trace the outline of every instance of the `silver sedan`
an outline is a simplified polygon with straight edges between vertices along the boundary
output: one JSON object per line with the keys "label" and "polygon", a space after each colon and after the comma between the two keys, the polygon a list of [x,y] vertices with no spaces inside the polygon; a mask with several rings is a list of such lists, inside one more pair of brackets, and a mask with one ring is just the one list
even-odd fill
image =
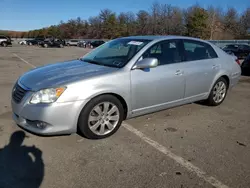
{"label": "silver sedan", "polygon": [[33,133],[44,135],[67,134],[74,133],[78,130],[88,138],[96,139],[108,137],[117,131],[124,119],[130,118],[197,101],[202,101],[209,105],[216,106],[221,104],[227,95],[227,91],[237,83],[241,74],[241,69],[234,57],[227,54],[219,48],[205,41],[193,38],[172,36],[138,36],[115,39],[102,45],[81,58],[76,60],[48,65],[31,70],[19,78],[12,91],[12,100],[13,118],[19,126]]}

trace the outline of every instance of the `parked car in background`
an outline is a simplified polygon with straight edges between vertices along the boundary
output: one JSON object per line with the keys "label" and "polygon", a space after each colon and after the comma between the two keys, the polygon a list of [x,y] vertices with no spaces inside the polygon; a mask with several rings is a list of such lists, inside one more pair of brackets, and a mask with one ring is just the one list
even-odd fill
{"label": "parked car in background", "polygon": [[79,41],[77,45],[78,47],[82,47],[86,48],[87,42],[83,40]]}
{"label": "parked car in background", "polygon": [[27,45],[27,41],[26,40],[22,40],[18,42],[20,45]]}
{"label": "parked car in background", "polygon": [[71,39],[73,40],[68,40],[66,43],[67,46],[77,46],[79,41],[80,40]]}
{"label": "parked car in background", "polygon": [[34,38],[36,39],[26,40],[27,45],[31,45],[29,46],[36,45],[40,45],[40,43],[41,43],[46,39],[44,38]]}
{"label": "parked car in background", "polygon": [[60,39],[55,38],[51,38],[49,39],[45,39],[42,43],[41,41],[40,45],[45,48],[50,47],[56,47],[63,48],[65,44],[65,41]]}
{"label": "parked car in background", "polygon": [[86,48],[90,48],[90,45],[92,41],[87,41],[86,44],[85,48],[86,46]]}
{"label": "parked car in background", "polygon": [[7,36],[0,35],[0,46],[7,47],[8,45],[12,45],[11,38]]}
{"label": "parked car in background", "polygon": [[136,36],[116,39],[108,42],[79,59],[45,66],[27,72],[18,79],[13,89],[12,102],[13,118],[19,126],[36,134],[49,135],[74,133],[78,130],[88,138],[97,139],[108,137],[118,130],[123,120],[169,108],[198,101],[203,101],[212,106],[220,105],[224,100],[229,89],[236,85],[240,78],[241,70],[234,58],[219,48],[205,41],[188,37],[174,36]]}
{"label": "parked car in background", "polygon": [[89,45],[90,48],[95,48],[105,43],[105,41],[101,40],[95,40],[97,41],[92,41]]}
{"label": "parked car in background", "polygon": [[245,75],[250,75],[250,53],[244,60],[241,65],[242,74]]}
{"label": "parked car in background", "polygon": [[230,44],[228,45],[227,45],[222,49],[226,52],[230,54],[230,53],[236,55],[234,56],[238,57],[238,59],[243,59],[247,57],[250,53],[250,46],[246,44]]}

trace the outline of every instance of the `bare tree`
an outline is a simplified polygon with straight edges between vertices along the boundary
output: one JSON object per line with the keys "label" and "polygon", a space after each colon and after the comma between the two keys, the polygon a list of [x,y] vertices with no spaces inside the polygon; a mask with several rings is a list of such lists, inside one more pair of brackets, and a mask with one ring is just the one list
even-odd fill
{"label": "bare tree", "polygon": [[140,10],[137,14],[137,28],[136,30],[137,34],[142,35],[150,34],[149,33],[149,28],[150,16],[148,12],[143,10]]}
{"label": "bare tree", "polygon": [[102,23],[100,18],[96,16],[97,17],[90,17],[88,23],[89,23],[89,27],[88,34],[89,38],[101,38],[101,35]]}
{"label": "bare tree", "polygon": [[210,35],[209,39],[212,40],[214,39],[214,36],[215,32],[221,32],[222,14],[221,16],[222,11],[221,8],[217,8],[213,6],[209,6],[207,10],[208,14],[208,22],[207,22]]}
{"label": "bare tree", "polygon": [[151,8],[151,13],[150,24],[150,28],[151,28],[149,33],[155,35],[155,34],[159,34],[159,27],[161,23],[160,13],[161,11],[161,7],[159,3],[155,2],[155,4],[154,2]]}
{"label": "bare tree", "polygon": [[235,38],[233,37],[237,36],[239,27],[238,22],[239,20],[237,12],[235,8],[229,8],[225,14],[224,19],[224,23],[225,31],[231,33],[232,37]]}
{"label": "bare tree", "polygon": [[245,37],[247,34],[248,36],[248,34],[250,30],[250,8],[247,8],[243,13],[240,18],[239,24],[240,28],[239,26],[240,30],[239,31],[240,33],[240,37]]}
{"label": "bare tree", "polygon": [[136,19],[134,13],[128,12],[123,12],[118,15],[119,31],[119,36],[125,36],[134,35],[136,33],[135,30],[135,21]]}

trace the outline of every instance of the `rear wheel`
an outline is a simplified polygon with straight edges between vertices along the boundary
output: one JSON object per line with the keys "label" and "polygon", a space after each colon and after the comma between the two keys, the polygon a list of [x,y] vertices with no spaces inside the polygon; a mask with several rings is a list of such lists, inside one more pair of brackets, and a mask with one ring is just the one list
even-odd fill
{"label": "rear wheel", "polygon": [[113,134],[118,130],[123,120],[124,116],[124,110],[122,105],[120,101],[115,97],[111,95],[102,95],[93,99],[88,103],[87,104],[82,111],[79,118],[78,125],[79,131],[86,137],[92,139],[100,139],[105,138],[112,135]]}
{"label": "rear wheel", "polygon": [[214,85],[206,102],[208,103],[206,104],[213,106],[217,106],[221,104],[224,100],[227,94],[228,86],[228,84],[226,80],[222,77],[218,79]]}

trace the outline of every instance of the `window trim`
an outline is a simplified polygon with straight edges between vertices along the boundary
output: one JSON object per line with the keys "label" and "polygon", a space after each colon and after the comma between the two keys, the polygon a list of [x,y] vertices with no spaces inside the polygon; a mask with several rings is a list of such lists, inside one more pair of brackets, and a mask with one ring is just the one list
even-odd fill
{"label": "window trim", "polygon": [[[213,47],[209,44],[208,43],[196,40],[188,39],[182,39],[183,49],[184,62],[188,62],[199,61],[208,60],[215,59],[219,58],[218,54],[216,52]],[[213,51],[214,52],[216,57],[212,57],[208,59],[204,59],[192,60],[187,60],[187,56],[185,52],[185,47],[184,45],[185,41],[190,43],[194,43],[195,45],[195,43],[199,45],[200,44],[201,46],[205,46],[205,47],[209,46]]]}

